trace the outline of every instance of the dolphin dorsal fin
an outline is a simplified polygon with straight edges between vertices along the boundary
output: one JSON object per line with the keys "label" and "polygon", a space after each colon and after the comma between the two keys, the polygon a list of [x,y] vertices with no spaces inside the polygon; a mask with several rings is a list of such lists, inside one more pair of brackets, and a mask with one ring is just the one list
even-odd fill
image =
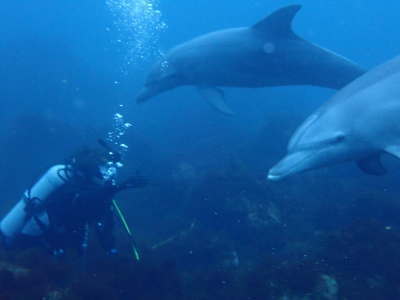
{"label": "dolphin dorsal fin", "polygon": [[256,24],[251,27],[255,30],[264,33],[273,34],[279,36],[287,36],[293,34],[292,29],[292,22],[297,13],[301,9],[302,5],[292,5],[280,9],[276,11],[262,20]]}

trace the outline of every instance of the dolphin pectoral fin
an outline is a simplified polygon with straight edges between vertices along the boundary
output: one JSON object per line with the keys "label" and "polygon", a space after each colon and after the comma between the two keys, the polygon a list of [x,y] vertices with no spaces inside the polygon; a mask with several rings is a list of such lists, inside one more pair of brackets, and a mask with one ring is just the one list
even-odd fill
{"label": "dolphin pectoral fin", "polygon": [[224,91],[214,87],[198,87],[198,90],[202,98],[206,100],[210,105],[218,111],[226,115],[227,115],[231,116],[235,114],[227,105],[225,101]]}
{"label": "dolphin pectoral fin", "polygon": [[385,151],[389,154],[399,159],[400,159],[400,146],[390,146],[386,148],[385,147]]}
{"label": "dolphin pectoral fin", "polygon": [[360,159],[357,163],[358,167],[364,172],[371,175],[380,176],[386,174],[387,172],[380,160],[380,155],[378,154],[376,155],[370,156],[361,160]]}
{"label": "dolphin pectoral fin", "polygon": [[276,11],[270,15],[256,24],[251,27],[258,32],[265,33],[271,34],[272,33],[277,36],[286,36],[294,34],[292,30],[292,22],[297,13],[301,9],[301,5],[292,5],[280,9]]}

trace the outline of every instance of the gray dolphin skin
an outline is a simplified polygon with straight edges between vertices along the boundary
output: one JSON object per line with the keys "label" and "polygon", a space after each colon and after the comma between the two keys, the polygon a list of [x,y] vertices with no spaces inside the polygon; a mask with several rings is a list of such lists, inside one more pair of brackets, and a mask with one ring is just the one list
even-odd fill
{"label": "gray dolphin skin", "polygon": [[387,173],[380,160],[381,154],[386,153],[400,159],[400,55],[394,59],[373,69],[350,84],[340,91],[329,101],[308,118],[297,130],[289,143],[287,156],[270,170],[268,178],[272,180],[278,180],[290,175],[347,161],[355,161],[364,172],[374,175],[382,175]]}
{"label": "gray dolphin skin", "polygon": [[251,27],[235,28],[209,33],[177,46],[168,52],[164,58],[154,65],[146,81],[145,86],[137,98],[137,102],[142,102],[163,92],[179,86],[190,85],[197,87],[201,96],[220,112],[230,115],[234,113],[226,104],[223,91],[217,87],[246,87],[253,88],[271,86],[298,85],[311,85],[339,89],[364,73],[362,68],[345,58],[330,51],[312,44],[297,36],[291,29],[293,19],[302,6],[293,5],[278,10],[258,23]]}

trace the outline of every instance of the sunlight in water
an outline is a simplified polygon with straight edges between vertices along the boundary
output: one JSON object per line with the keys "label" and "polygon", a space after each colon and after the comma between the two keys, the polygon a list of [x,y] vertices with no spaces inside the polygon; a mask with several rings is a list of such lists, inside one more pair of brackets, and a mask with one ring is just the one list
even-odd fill
{"label": "sunlight in water", "polygon": [[161,12],[158,8],[158,0],[106,0],[107,5],[115,18],[114,24],[119,33],[117,42],[122,44],[124,48],[128,48],[126,58],[127,67],[133,64],[138,64],[152,57],[161,55],[158,45],[161,33],[166,29],[167,25],[162,20],[162,16]]}

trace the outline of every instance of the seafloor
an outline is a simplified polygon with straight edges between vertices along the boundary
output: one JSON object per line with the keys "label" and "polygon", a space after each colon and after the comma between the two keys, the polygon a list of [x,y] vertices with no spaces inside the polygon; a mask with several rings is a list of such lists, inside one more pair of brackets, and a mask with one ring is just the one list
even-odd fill
{"label": "seafloor", "polygon": [[[394,212],[400,209],[397,199],[367,193],[357,199],[335,202],[331,193],[321,193],[320,204],[304,210],[304,199],[296,198],[296,189],[286,183],[286,197],[264,181],[257,181],[236,161],[225,169],[203,175],[201,180],[192,181],[163,196],[167,204],[175,208],[169,210],[159,207],[170,226],[166,232],[158,232],[147,238],[137,229],[142,258],[138,263],[129,255],[129,242],[118,228],[121,254],[115,257],[106,256],[93,241],[87,258],[78,257],[72,252],[64,259],[57,259],[38,249],[8,252],[1,252],[0,275],[0,300],[108,299],[134,299],[193,300],[212,299],[225,300],[310,299],[399,299],[400,233],[393,224],[396,217]],[[182,166],[181,170],[188,176],[191,166]],[[176,224],[176,230],[171,232],[172,224]],[[335,184],[335,190],[341,189],[341,185]],[[158,226],[164,220],[158,220]]]}

